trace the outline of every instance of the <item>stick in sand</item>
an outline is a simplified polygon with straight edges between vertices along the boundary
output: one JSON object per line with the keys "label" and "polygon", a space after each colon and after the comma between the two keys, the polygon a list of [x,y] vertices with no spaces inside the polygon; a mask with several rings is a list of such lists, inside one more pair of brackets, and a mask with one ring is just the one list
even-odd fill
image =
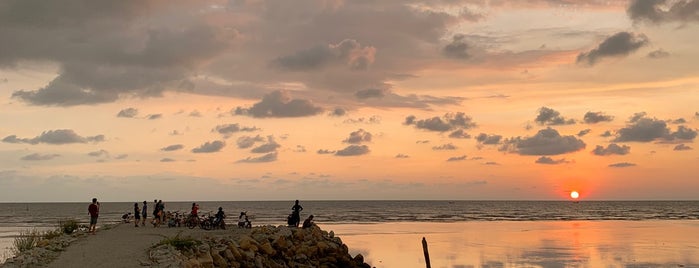
{"label": "stick in sand", "polygon": [[431,268],[431,266],[430,262],[428,249],[427,242],[424,236],[422,239],[422,245],[425,258],[426,268]]}

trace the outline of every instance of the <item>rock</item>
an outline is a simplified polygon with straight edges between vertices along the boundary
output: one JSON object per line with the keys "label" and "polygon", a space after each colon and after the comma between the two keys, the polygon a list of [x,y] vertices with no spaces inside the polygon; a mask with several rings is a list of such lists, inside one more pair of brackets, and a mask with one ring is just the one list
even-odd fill
{"label": "rock", "polygon": [[214,267],[214,261],[211,255],[209,254],[203,254],[197,258],[197,260],[199,263],[201,267],[206,268]]}
{"label": "rock", "polygon": [[265,244],[260,245],[260,248],[261,252],[267,255],[275,255],[276,253],[276,252],[272,247],[272,246],[269,242],[263,243]]}
{"label": "rock", "polygon": [[213,260],[215,267],[229,267],[228,262],[225,258],[218,254],[212,252],[211,256]]}

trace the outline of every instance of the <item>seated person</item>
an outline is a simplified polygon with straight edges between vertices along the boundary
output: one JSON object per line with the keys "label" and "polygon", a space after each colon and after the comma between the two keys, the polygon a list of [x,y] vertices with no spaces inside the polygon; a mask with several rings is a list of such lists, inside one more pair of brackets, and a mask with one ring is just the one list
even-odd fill
{"label": "seated person", "polygon": [[131,219],[131,213],[127,213],[122,215],[122,219],[124,223],[129,223]]}
{"label": "seated person", "polygon": [[247,217],[246,212],[241,212],[239,218],[238,223],[238,227],[241,228],[245,228],[247,224],[248,220]]}
{"label": "seated person", "polygon": [[304,229],[312,227],[314,224],[313,220],[314,216],[312,215],[310,215],[303,223],[302,228]]}
{"label": "seated person", "polygon": [[222,207],[220,207],[219,206],[218,211],[215,215],[215,219],[214,223],[217,224],[221,222],[225,217],[225,213],[223,211]]}

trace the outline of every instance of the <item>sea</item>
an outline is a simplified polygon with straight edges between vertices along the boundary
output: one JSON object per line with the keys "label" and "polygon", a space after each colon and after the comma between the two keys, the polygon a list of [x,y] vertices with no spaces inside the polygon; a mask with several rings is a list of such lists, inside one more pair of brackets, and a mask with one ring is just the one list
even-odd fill
{"label": "sea", "polygon": [[[340,201],[319,201],[301,200],[299,204],[303,207],[302,218],[312,214],[317,224],[331,226],[352,226],[351,231],[360,235],[363,229],[370,230],[372,224],[396,224],[400,226],[436,224],[432,226],[447,226],[451,223],[489,222],[493,223],[520,222],[552,222],[561,224],[587,222],[638,222],[663,223],[682,222],[699,223],[699,201],[495,201],[472,201],[450,200],[426,201],[384,200]],[[89,221],[87,209],[89,202],[81,203],[0,203],[0,251],[0,257],[9,255],[12,240],[23,230],[36,229],[42,230],[54,228],[62,221],[73,219],[85,224]],[[290,201],[207,201],[197,202],[200,207],[200,213],[215,213],[220,206],[230,218],[237,218],[240,212],[246,212],[254,225],[284,225],[294,203]],[[99,224],[120,222],[123,215],[133,211],[133,202],[101,202]],[[188,213],[193,202],[165,202],[165,211]],[[154,205],[152,200],[148,200],[149,218]],[[142,206],[142,199],[138,204]]]}

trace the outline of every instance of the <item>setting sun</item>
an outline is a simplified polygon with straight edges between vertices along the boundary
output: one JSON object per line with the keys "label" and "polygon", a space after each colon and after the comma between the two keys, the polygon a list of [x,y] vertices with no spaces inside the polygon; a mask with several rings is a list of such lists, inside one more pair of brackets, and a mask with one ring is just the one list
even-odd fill
{"label": "setting sun", "polygon": [[578,199],[579,197],[579,193],[577,191],[573,191],[570,193],[570,197],[573,199]]}

